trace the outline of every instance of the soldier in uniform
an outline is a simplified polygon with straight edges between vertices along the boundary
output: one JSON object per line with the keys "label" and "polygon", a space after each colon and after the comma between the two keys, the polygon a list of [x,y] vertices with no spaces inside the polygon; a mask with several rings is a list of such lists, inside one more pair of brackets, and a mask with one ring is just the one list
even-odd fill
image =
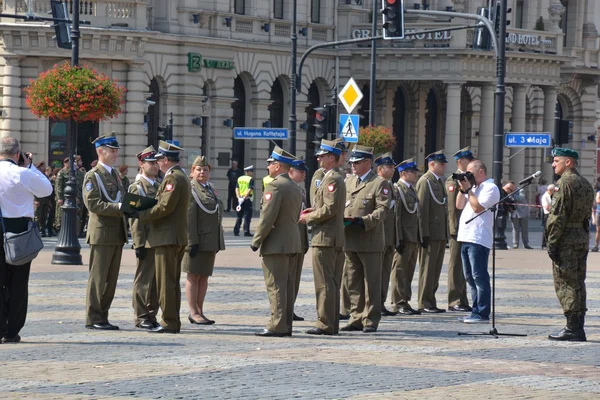
{"label": "soldier in uniform", "polygon": [[69,177],[69,166],[70,160],[68,157],[63,160],[63,168],[59,172],[56,177],[54,191],[56,198],[56,203],[55,218],[54,227],[57,232],[60,232],[61,220],[61,208],[64,203],[65,198],[64,195],[64,190]]}
{"label": "soldier in uniform", "polygon": [[361,330],[366,333],[376,332],[381,316],[381,271],[382,259],[385,243],[383,223],[386,217],[390,203],[389,198],[391,190],[388,181],[378,176],[371,170],[373,159],[373,148],[359,145],[355,145],[351,154],[350,162],[352,166],[353,175],[346,180],[346,198],[344,218],[345,232],[345,258],[344,275],[350,298],[351,317],[349,323],[340,330],[347,331]]}
{"label": "soldier in uniform", "polygon": [[385,307],[389,286],[393,259],[398,242],[396,218],[396,209],[398,197],[397,193],[397,188],[393,185],[392,180],[395,170],[395,164],[391,153],[386,153],[376,158],[374,162],[377,168],[377,174],[388,182],[390,189],[389,197],[390,199],[390,209],[384,221],[385,248],[383,254],[381,288],[381,308],[382,316],[392,316],[398,313],[394,311],[390,311]]}
{"label": "soldier in uniform", "polygon": [[237,213],[237,219],[234,228],[234,235],[239,237],[239,231],[243,221],[244,236],[253,236],[250,232],[250,225],[252,217],[253,209],[254,180],[253,178],[254,166],[252,165],[244,168],[245,175],[238,178],[236,189],[235,189],[238,200]]}
{"label": "soldier in uniform", "polygon": [[[41,233],[41,237],[46,237],[46,231],[47,221],[51,206],[52,202],[52,195],[41,198],[34,197],[34,202],[35,220]],[[50,177],[46,173],[47,168],[44,162],[41,162],[37,167],[40,172],[44,173],[44,174],[50,181]],[[51,234],[48,232],[48,236]]]}
{"label": "soldier in uniform", "polygon": [[[468,302],[466,282],[462,266],[461,245],[457,240],[458,230],[460,217],[462,210],[456,209],[456,199],[459,188],[458,183],[450,175],[446,181],[446,187],[448,210],[448,225],[450,256],[448,266],[448,310],[458,312],[470,312],[472,309]],[[457,174],[462,174],[466,172],[468,164],[475,159],[469,145],[454,154],[454,158],[457,164]]]}
{"label": "soldier in uniform", "polygon": [[419,201],[415,187],[418,180],[419,170],[413,157],[402,162],[395,167],[401,176],[396,184],[398,199],[396,207],[396,231],[398,235],[398,240],[392,266],[391,279],[392,286],[391,293],[393,310],[405,315],[417,315],[422,313],[412,308],[409,302],[412,294],[411,286],[417,261],[421,239],[421,225],[419,205]]}
{"label": "soldier in uniform", "polygon": [[560,176],[557,185],[558,189],[552,196],[551,210],[547,220],[546,230],[548,253],[553,262],[553,273],[555,290],[567,321],[566,327],[556,334],[549,335],[549,339],[563,341],[587,341],[584,329],[586,308],[586,287],[585,283],[589,242],[589,225],[594,197],[594,190],[590,183],[578,173],[576,168],[578,164],[578,153],[572,149],[562,148],[555,148],[552,153],[554,173]]}
{"label": "soldier in uniform", "polygon": [[[144,329],[151,329],[159,326],[156,317],[159,306],[156,279],[154,249],[149,247],[147,243],[147,238],[151,224],[142,222],[138,219],[130,219],[130,223],[134,249],[137,261],[137,265],[133,285],[133,306],[135,317],[135,326]],[[141,172],[138,179],[129,188],[129,192],[138,195],[155,199],[159,185],[156,180],[158,173],[156,150],[151,146],[136,154]]]}
{"label": "soldier in uniform", "polygon": [[160,307],[162,311],[162,318],[159,326],[147,331],[154,333],[179,333],[181,325],[180,319],[181,293],[180,281],[181,273],[181,265],[187,244],[188,224],[187,216],[191,190],[189,179],[179,164],[179,153],[183,150],[177,141],[159,141],[159,151],[156,156],[158,160],[158,166],[165,176],[156,194],[157,203],[153,208],[140,212],[139,218],[142,223],[152,222],[147,236],[147,245],[154,250],[157,288]]}
{"label": "soldier in uniform", "polygon": [[273,337],[292,336],[296,275],[294,260],[298,254],[302,251],[299,231],[297,226],[302,204],[302,193],[299,186],[290,178],[288,172],[296,157],[276,146],[268,162],[269,175],[275,179],[266,188],[262,198],[261,215],[250,247],[254,251],[260,250],[263,271],[270,304],[271,318],[266,328],[254,334],[258,336]]}
{"label": "soldier in uniform", "polygon": [[346,190],[344,178],[337,167],[343,151],[332,141],[322,140],[317,156],[320,166],[324,173],[321,184],[317,189],[313,201],[313,208],[307,209],[300,217],[300,224],[310,224],[312,228],[312,246],[313,268],[316,297],[316,306],[318,317],[315,327],[306,331],[308,334],[323,335],[333,335],[339,333],[339,318],[341,283],[344,260],[343,248],[345,239],[343,222]]}
{"label": "soldier in uniform", "polygon": [[[344,168],[347,162],[346,157],[348,149],[345,143],[342,138],[338,138],[332,141],[331,141],[337,148],[341,150],[341,154],[339,155],[339,159],[335,168],[339,171],[345,179],[346,174]],[[324,168],[319,168],[313,175],[311,180],[310,193],[310,200],[312,206],[315,194],[320,185],[323,178],[325,174]]]}
{"label": "soldier in uniform", "polygon": [[427,156],[428,170],[419,180],[416,185],[421,210],[422,246],[419,265],[418,310],[428,313],[442,313],[447,310],[437,308],[435,294],[438,288],[447,238],[447,201],[444,183],[444,174],[447,162],[445,154],[440,150]]}
{"label": "soldier in uniform", "polygon": [[119,147],[115,132],[93,140],[98,158],[98,164],[87,173],[84,180],[83,200],[90,213],[90,218],[86,241],[90,245],[89,278],[87,288],[86,313],[86,328],[104,330],[119,330],[117,326],[110,324],[108,320],[109,309],[114,297],[121,261],[123,246],[127,241],[127,223],[124,215],[120,208],[120,204],[125,192],[117,172],[113,167],[117,160]]}

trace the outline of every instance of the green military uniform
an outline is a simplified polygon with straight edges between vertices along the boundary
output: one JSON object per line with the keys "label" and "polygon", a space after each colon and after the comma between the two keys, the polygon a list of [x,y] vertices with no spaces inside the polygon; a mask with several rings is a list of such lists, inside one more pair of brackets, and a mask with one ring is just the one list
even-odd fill
{"label": "green military uniform", "polygon": [[[181,273],[181,266],[187,243],[188,225],[188,209],[190,198],[190,183],[186,174],[178,164],[167,170],[156,195],[157,203],[153,208],[140,212],[140,220],[145,223],[150,222],[150,229],[147,238],[147,246],[154,249],[157,287],[160,307],[162,311],[161,326],[149,331],[159,333],[165,332],[176,333],[180,332],[181,323],[180,319],[181,291],[180,281]],[[158,157],[179,157],[179,152],[183,150],[176,141],[170,142],[160,141]]]}
{"label": "green military uniform", "polygon": [[[417,192],[421,209],[422,236],[426,246],[421,249],[420,260],[418,300],[418,308],[427,312],[441,312],[446,311],[437,308],[435,294],[439,286],[439,280],[442,268],[447,238],[447,230],[448,226],[447,217],[447,198],[443,180],[443,176],[437,178],[431,171],[427,171],[419,180],[416,185]],[[442,150],[427,156],[427,161],[447,162]]]}
{"label": "green military uniform", "polygon": [[[398,237],[398,247],[401,252],[394,255],[391,279],[392,284],[391,295],[393,310],[408,315],[419,314],[409,304],[412,294],[411,284],[413,279],[421,241],[421,225],[418,195],[413,185],[401,179],[396,184],[397,192],[399,199],[396,204],[396,226]],[[396,169],[400,172],[410,170],[418,172],[417,166],[413,159],[408,159],[399,164]]]}
{"label": "green military uniform", "polygon": [[[344,276],[350,298],[350,307],[351,317],[348,325],[342,330],[359,330],[372,331],[377,329],[381,316],[381,273],[382,257],[385,245],[384,224],[389,205],[390,188],[387,181],[376,175],[373,171],[369,171],[364,177],[352,176],[346,179],[346,199],[344,216],[345,222],[345,257]],[[353,163],[368,158],[372,158],[372,148],[356,145],[353,150],[349,161]]]}
{"label": "green military uniform", "polygon": [[315,202],[315,198],[316,192],[320,186],[323,178],[325,174],[325,172],[323,168],[319,168],[319,169],[315,171],[311,179],[310,192],[310,198],[311,206],[314,207]]}
{"label": "green military uniform", "polygon": [[[316,330],[312,330],[307,333],[320,333],[319,329],[328,334],[337,334],[339,330],[340,301],[341,285],[344,261],[343,249],[345,241],[343,220],[344,216],[346,189],[344,178],[336,167],[323,173],[320,186],[316,189],[313,199],[313,211],[306,216],[306,222],[312,226],[312,238],[311,242],[313,249],[312,258],[315,290],[316,294],[316,306],[318,318],[315,326]],[[334,143],[323,139],[317,155],[329,153],[340,155],[342,150],[336,148]]]}
{"label": "green military uniform", "polygon": [[[261,215],[253,238],[251,247],[255,250],[259,248],[262,259],[262,267],[267,291],[270,303],[271,317],[264,331],[256,333],[262,336],[284,336],[291,335],[293,320],[296,275],[295,266],[293,260],[296,255],[302,252],[300,234],[297,226],[302,204],[302,194],[299,186],[293,181],[287,173],[281,173],[266,187],[262,198]],[[269,159],[292,166],[295,157],[276,146]]]}
{"label": "green military uniform", "polygon": [[[594,200],[594,190],[590,183],[578,173],[577,169],[567,169],[561,176],[557,183],[557,190],[552,196],[552,205],[547,221],[546,230],[548,251],[553,261],[553,274],[555,290],[567,321],[567,326],[558,334],[548,336],[554,340],[586,341],[584,329],[587,294],[585,284],[589,243],[589,226],[591,215],[591,210]],[[553,150],[553,157],[569,157],[578,161],[578,153],[570,149],[557,148]]]}
{"label": "green military uniform", "polygon": [[[83,195],[83,200],[90,213],[86,242],[90,245],[89,278],[87,288],[86,311],[86,327],[93,329],[119,329],[108,323],[108,314],[115,292],[121,261],[123,246],[127,241],[127,223],[119,205],[125,193],[117,172],[113,167],[108,169],[100,161],[97,166],[92,169],[85,175]],[[105,146],[115,148],[120,148],[114,135],[107,135],[98,138],[93,142],[96,147]]]}
{"label": "green military uniform", "polygon": [[[132,303],[135,316],[135,325],[138,326],[146,321],[149,325],[156,326],[157,322],[156,317],[159,306],[156,279],[154,249],[147,247],[147,238],[150,228],[150,224],[141,222],[139,219],[129,219],[131,230],[134,249],[144,248],[143,257],[137,257],[137,267],[134,277]],[[158,188],[158,183],[142,175],[139,180],[130,185],[128,191],[134,194],[155,199]],[[156,161],[155,157],[156,153],[154,148],[151,146],[136,155],[139,161]]]}
{"label": "green military uniform", "polygon": [[54,228],[58,231],[60,231],[61,223],[61,208],[63,206],[58,203],[60,202],[64,202],[65,199],[64,194],[64,190],[69,177],[69,167],[63,167],[57,174],[55,182],[54,190],[56,198],[55,220],[54,224]]}
{"label": "green military uniform", "polygon": [[39,229],[42,234],[42,236],[46,236],[45,231],[46,231],[48,216],[50,212],[50,208],[52,205],[52,193],[51,195],[43,198],[34,198],[37,203],[35,207],[35,221],[37,224]]}

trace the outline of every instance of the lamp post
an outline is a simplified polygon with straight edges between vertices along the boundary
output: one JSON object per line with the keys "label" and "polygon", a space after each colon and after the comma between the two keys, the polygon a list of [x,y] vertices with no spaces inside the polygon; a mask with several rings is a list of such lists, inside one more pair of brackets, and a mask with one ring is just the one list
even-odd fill
{"label": "lamp post", "polygon": [[373,0],[372,19],[372,31],[371,35],[373,38],[371,45],[371,66],[370,81],[369,112],[369,120],[368,122],[370,126],[374,126],[375,122],[375,98],[376,92],[375,88],[376,84],[376,75],[377,31],[377,17],[379,13],[377,5],[377,0]]}
{"label": "lamp post", "polygon": [[[52,264],[73,265],[82,265],[82,258],[80,253],[81,247],[78,240],[77,223],[77,213],[78,207],[76,203],[77,197],[77,186],[75,156],[77,145],[78,123],[71,118],[68,125],[67,153],[70,159],[69,168],[69,178],[66,185],[65,192],[65,202],[61,209],[61,226],[56,247],[52,259]],[[72,43],[72,67],[79,67],[79,40],[80,36],[79,25],[79,12],[80,0],[73,0],[73,23],[70,35]]]}
{"label": "lamp post", "polygon": [[296,156],[296,128],[297,124],[296,107],[296,94],[297,62],[297,0],[293,0],[292,5],[292,18],[291,41],[291,60],[290,99],[290,113],[289,118],[290,144],[290,153]]}

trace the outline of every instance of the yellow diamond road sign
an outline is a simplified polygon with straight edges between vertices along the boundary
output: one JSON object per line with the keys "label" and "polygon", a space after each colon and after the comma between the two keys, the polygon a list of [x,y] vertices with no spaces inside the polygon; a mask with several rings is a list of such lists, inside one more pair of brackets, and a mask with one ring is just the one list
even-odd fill
{"label": "yellow diamond road sign", "polygon": [[344,106],[349,115],[360,102],[363,97],[363,94],[354,79],[351,77],[340,93],[338,97]]}

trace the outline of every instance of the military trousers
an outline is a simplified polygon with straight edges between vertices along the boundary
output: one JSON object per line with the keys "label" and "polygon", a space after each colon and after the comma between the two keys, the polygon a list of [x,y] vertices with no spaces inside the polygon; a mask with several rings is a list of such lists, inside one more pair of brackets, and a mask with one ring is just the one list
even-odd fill
{"label": "military trousers", "polygon": [[109,309],[114,298],[119,273],[120,269],[123,245],[90,245],[89,276],[87,287],[86,306],[86,325],[99,324],[108,322]]}
{"label": "military trousers", "polygon": [[37,223],[38,227],[42,233],[44,233],[50,209],[50,203],[46,200],[39,200],[40,205],[35,208],[35,222]]}
{"label": "military trousers", "polygon": [[179,331],[181,326],[180,317],[181,295],[180,276],[181,278],[181,265],[185,250],[185,246],[167,245],[169,246],[159,246],[154,248],[155,259],[156,281],[160,309],[162,310],[161,325],[167,329]]}
{"label": "military trousers", "polygon": [[587,299],[586,284],[585,284],[587,265],[588,243],[578,245],[564,246],[559,248],[560,263],[553,263],[553,274],[555,291],[562,308],[565,315],[581,315],[586,313],[587,309],[586,303]]}
{"label": "military trousers", "polygon": [[467,294],[467,286],[463,270],[461,253],[462,245],[456,239],[456,235],[452,235],[449,242],[450,256],[448,266],[448,307],[452,307],[457,305],[468,306],[469,304]]}
{"label": "military trousers", "polygon": [[294,303],[296,299],[299,291],[301,279],[303,264],[305,256],[304,253],[300,253],[294,255],[291,262],[294,266],[295,273],[294,282]]}
{"label": "military trousers", "polygon": [[132,302],[135,316],[135,326],[144,321],[156,322],[156,316],[158,311],[159,305],[156,279],[155,262],[155,252],[153,248],[147,248],[144,260],[137,259],[137,266],[134,278]]}
{"label": "military trousers", "polygon": [[340,290],[340,302],[341,304],[340,309],[340,313],[346,316],[350,314],[351,303],[350,298],[347,278],[346,277],[346,266],[344,262],[342,276],[342,280]]}
{"label": "military trousers", "polygon": [[392,267],[394,254],[396,253],[395,246],[391,245],[387,245],[384,250],[383,254],[382,265],[381,288],[381,303],[383,307],[386,301],[389,289],[390,280]]}
{"label": "military trousers", "polygon": [[381,272],[382,252],[355,252],[345,251],[345,277],[347,281],[350,299],[350,309],[351,317],[349,323],[350,324],[360,328],[369,326],[377,328],[381,317]]}
{"label": "military trousers", "polygon": [[262,256],[262,266],[266,288],[270,304],[271,317],[265,328],[271,331],[278,333],[288,333],[292,331],[294,307],[296,278],[296,265],[294,261],[295,254],[273,254]]}
{"label": "military trousers", "polygon": [[414,275],[419,252],[420,245],[416,243],[404,242],[404,250],[402,254],[395,253],[393,259],[393,263],[391,275],[391,299],[393,306],[393,311],[397,311],[409,304],[412,294],[411,286]]}
{"label": "military trousers", "polygon": [[316,298],[316,307],[318,319],[314,326],[329,333],[336,334],[339,332],[340,298],[340,290],[345,258],[342,248],[326,247],[313,247],[312,252],[313,269]]}
{"label": "military trousers", "polygon": [[435,295],[439,286],[439,280],[441,273],[446,244],[446,240],[431,240],[428,247],[421,249],[419,266],[418,297],[418,309],[429,308],[436,308],[437,306]]}

